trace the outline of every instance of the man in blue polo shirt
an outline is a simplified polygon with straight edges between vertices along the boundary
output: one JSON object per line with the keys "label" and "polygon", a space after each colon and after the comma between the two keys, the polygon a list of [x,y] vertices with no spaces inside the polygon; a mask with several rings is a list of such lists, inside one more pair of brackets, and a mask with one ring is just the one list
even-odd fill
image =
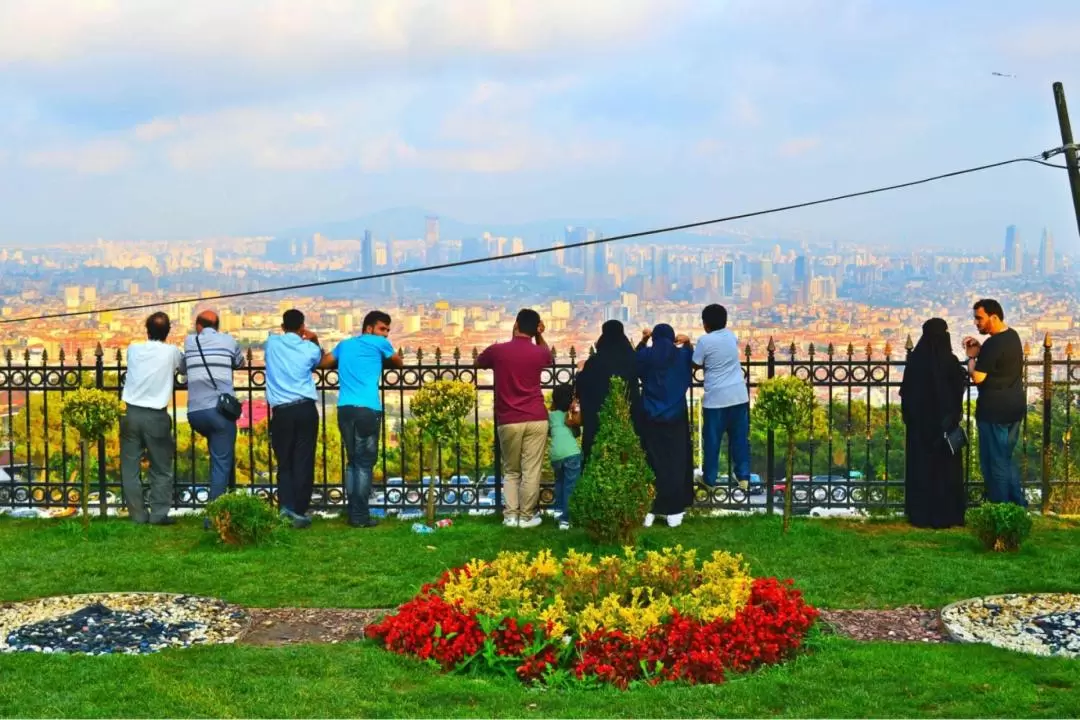
{"label": "man in blue polo shirt", "polygon": [[337,367],[339,379],[338,424],[347,457],[347,464],[344,481],[348,505],[348,523],[354,527],[365,528],[377,525],[377,521],[370,517],[368,501],[372,485],[373,470],[378,454],[378,444],[383,415],[383,409],[380,396],[380,383],[384,366],[402,367],[403,362],[400,354],[396,354],[388,338],[392,318],[387,313],[376,310],[368,313],[363,320],[361,335],[344,340],[320,363],[320,368]]}
{"label": "man in blue polo shirt", "polygon": [[318,336],[306,328],[304,314],[292,308],[283,314],[282,334],[269,336],[265,348],[267,400],[271,408],[270,433],[272,447],[277,461],[278,502],[282,515],[292,522],[294,528],[310,527],[311,521],[306,515],[312,499],[319,420],[316,404],[318,396],[312,372],[325,357],[318,343]]}

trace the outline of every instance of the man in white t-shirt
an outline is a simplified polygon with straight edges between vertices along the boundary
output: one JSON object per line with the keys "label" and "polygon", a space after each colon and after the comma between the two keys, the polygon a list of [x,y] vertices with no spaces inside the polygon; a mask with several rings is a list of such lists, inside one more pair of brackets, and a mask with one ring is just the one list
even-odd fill
{"label": "man in white t-shirt", "polygon": [[[130,344],[127,353],[127,368],[122,397],[127,409],[120,421],[121,473],[124,499],[132,522],[167,526],[176,520],[168,515],[173,499],[173,458],[175,450],[171,418],[166,410],[173,393],[175,374],[184,356],[178,347],[166,343],[171,327],[168,315],[157,311],[146,320],[147,342]],[[149,460],[150,507],[148,512],[144,500],[140,471],[141,457],[145,450]]]}
{"label": "man in white t-shirt", "polygon": [[702,319],[706,335],[699,339],[694,350],[693,361],[695,366],[704,369],[703,424],[703,473],[706,484],[714,487],[717,482],[721,441],[725,433],[728,437],[729,455],[736,479],[743,490],[748,490],[750,477],[749,414],[749,395],[741,363],[739,347],[735,334],[726,328],[728,316],[726,307],[713,303],[703,310]]}

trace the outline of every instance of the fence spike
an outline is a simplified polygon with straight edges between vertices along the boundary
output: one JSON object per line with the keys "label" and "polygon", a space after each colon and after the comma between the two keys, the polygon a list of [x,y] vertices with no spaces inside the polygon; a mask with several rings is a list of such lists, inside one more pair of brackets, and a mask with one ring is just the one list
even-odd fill
{"label": "fence spike", "polygon": [[571,364],[575,364],[576,358],[577,356],[576,349],[573,345],[569,350],[569,356]]}
{"label": "fence spike", "polygon": [[815,353],[815,344],[811,341],[808,348],[808,354],[812,357]]}
{"label": "fence spike", "polygon": [[827,354],[830,359],[834,356],[835,352],[835,347],[833,343],[829,342],[827,349]]}
{"label": "fence spike", "polygon": [[77,348],[76,351],[76,363],[81,366],[82,362],[83,353],[81,348]]}
{"label": "fence spike", "polygon": [[908,352],[912,351],[914,347],[914,343],[910,334],[908,334],[906,338],[905,344],[905,348]]}
{"label": "fence spike", "polygon": [[596,354],[595,353],[595,347],[591,345],[590,344],[589,351],[589,356],[591,357]]}
{"label": "fence spike", "polygon": [[5,359],[7,364],[10,365],[12,361],[12,353],[10,348],[9,348],[5,350]]}
{"label": "fence spike", "polygon": [[751,342],[747,342],[745,346],[744,353],[748,361],[752,355],[752,347],[750,343]]}
{"label": "fence spike", "polygon": [[855,351],[854,348],[853,343],[849,342],[847,349],[847,355],[849,359],[853,356]]}
{"label": "fence spike", "polygon": [[417,348],[416,352],[417,364],[421,364],[423,357],[423,351],[422,347],[418,348]]}
{"label": "fence spike", "polygon": [[886,341],[884,348],[884,356],[887,358],[891,357],[892,351],[891,341]]}
{"label": "fence spike", "polygon": [[1025,341],[1023,347],[1023,353],[1025,357],[1029,356],[1031,351],[1030,341]]}
{"label": "fence spike", "polygon": [[436,346],[434,353],[434,357],[436,365],[439,365],[441,362],[442,352],[440,346]]}
{"label": "fence spike", "polygon": [[554,346],[553,345],[550,349],[553,361],[553,362],[557,361],[558,353],[558,349]]}
{"label": "fence spike", "polygon": [[1048,332],[1044,335],[1043,347],[1050,349],[1053,345],[1050,333]]}
{"label": "fence spike", "polygon": [[30,356],[30,351],[28,347],[24,349],[24,363],[29,366]]}
{"label": "fence spike", "polygon": [[250,345],[246,351],[246,361],[249,368],[253,363],[253,351]]}
{"label": "fence spike", "polygon": [[797,354],[797,347],[795,341],[793,340],[790,345],[789,348],[792,359],[794,359]]}
{"label": "fence spike", "polygon": [[102,346],[100,342],[96,342],[94,353],[95,358],[102,358],[104,354]]}
{"label": "fence spike", "polygon": [[1066,358],[1071,358],[1073,353],[1073,346],[1071,342],[1068,342],[1065,348],[1065,352]]}
{"label": "fence spike", "polygon": [[118,364],[121,363],[122,359],[122,352],[120,348],[115,349],[115,360]]}
{"label": "fence spike", "polygon": [[59,353],[58,358],[61,364],[64,362],[65,358],[65,352],[63,347],[59,348]]}
{"label": "fence spike", "polygon": [[865,349],[865,352],[868,360],[872,358],[873,350],[872,343],[868,342]]}
{"label": "fence spike", "polygon": [[42,352],[42,366],[47,365],[48,357],[48,355],[47,348],[44,348]]}
{"label": "fence spike", "polygon": [[776,348],[773,337],[770,335],[767,345],[767,350],[769,354],[775,353]]}
{"label": "fence spike", "polygon": [[478,349],[474,346],[472,349],[472,358],[474,362],[475,362],[479,355],[479,353]]}
{"label": "fence spike", "polygon": [[455,365],[460,364],[461,354],[460,347],[455,346],[453,353],[453,357]]}

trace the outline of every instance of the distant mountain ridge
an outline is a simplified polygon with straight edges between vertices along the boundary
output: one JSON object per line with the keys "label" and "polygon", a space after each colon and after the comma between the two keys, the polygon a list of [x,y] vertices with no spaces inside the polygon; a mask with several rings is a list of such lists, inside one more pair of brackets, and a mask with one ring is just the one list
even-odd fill
{"label": "distant mountain ridge", "polygon": [[[280,237],[309,237],[315,233],[320,233],[331,239],[357,239],[362,237],[365,230],[371,230],[377,239],[418,239],[424,236],[427,216],[439,216],[440,237],[444,239],[456,239],[481,236],[486,231],[496,236],[521,237],[534,243],[562,239],[568,226],[583,226],[597,231],[608,237],[647,230],[664,224],[643,219],[635,220],[604,218],[553,218],[520,223],[475,223],[465,222],[417,207],[398,207],[379,211],[348,220],[332,221],[293,228],[276,234]],[[641,240],[650,244],[667,244],[687,241],[691,237],[684,233],[668,233]],[[696,242],[701,242],[701,237],[693,236]]]}

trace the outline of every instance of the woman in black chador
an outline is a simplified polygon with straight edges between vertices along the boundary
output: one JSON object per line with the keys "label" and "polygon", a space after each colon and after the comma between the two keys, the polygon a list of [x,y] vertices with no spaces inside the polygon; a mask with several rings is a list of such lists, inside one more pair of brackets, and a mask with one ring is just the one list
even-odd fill
{"label": "woman in black chador", "polygon": [[615,319],[603,323],[602,334],[595,344],[595,353],[587,359],[576,379],[576,393],[579,399],[582,422],[582,449],[583,461],[588,461],[598,428],[599,412],[608,394],[612,377],[621,377],[626,384],[632,420],[637,431],[641,413],[641,399],[637,368],[637,358],[634,348],[626,336],[623,324]]}
{"label": "woman in black chador", "polygon": [[963,525],[966,501],[964,488],[961,451],[954,454],[945,439],[946,433],[956,428],[962,420],[962,402],[968,379],[953,352],[947,323],[938,317],[924,323],[922,336],[907,361],[901,386],[902,414],[907,429],[905,497],[906,512],[909,522],[915,527],[944,528]]}

